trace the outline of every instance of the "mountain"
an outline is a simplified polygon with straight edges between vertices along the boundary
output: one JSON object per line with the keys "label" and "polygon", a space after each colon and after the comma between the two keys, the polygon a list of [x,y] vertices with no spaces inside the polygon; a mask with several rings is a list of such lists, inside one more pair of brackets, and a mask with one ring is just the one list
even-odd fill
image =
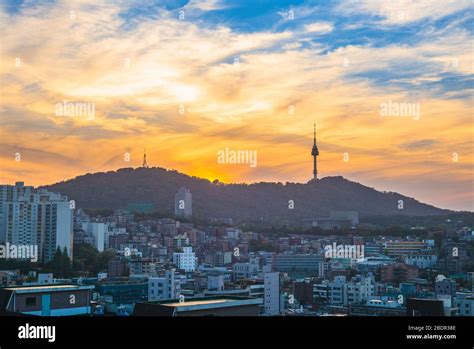
{"label": "mountain", "polygon": [[[186,187],[190,189],[193,201],[193,214],[199,217],[231,217],[235,219],[286,219],[290,220],[328,216],[330,210],[357,210],[361,216],[378,215],[398,215],[421,216],[449,214],[450,210],[443,210],[397,193],[389,192],[382,192],[344,178],[340,176],[323,178],[305,183],[286,183],[224,184],[217,181],[211,182],[205,179],[189,176],[176,171],[159,168],[124,168],[114,171],[82,175],[70,180],[43,187],[49,190],[63,194],[76,201],[77,207],[92,208],[126,209],[129,203],[153,203],[159,211],[174,212],[174,196],[180,187]],[[398,210],[398,200],[403,200],[404,210]],[[294,209],[289,210],[289,199],[294,201]]]}

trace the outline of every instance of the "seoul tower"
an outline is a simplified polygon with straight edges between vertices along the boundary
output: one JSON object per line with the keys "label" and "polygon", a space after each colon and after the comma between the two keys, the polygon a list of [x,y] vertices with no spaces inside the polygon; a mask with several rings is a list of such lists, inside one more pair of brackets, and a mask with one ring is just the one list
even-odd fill
{"label": "seoul tower", "polygon": [[316,131],[315,122],[314,124],[314,141],[311,154],[313,157],[314,161],[313,174],[313,178],[316,179],[317,179],[317,156],[319,155],[319,151],[317,146],[316,143]]}

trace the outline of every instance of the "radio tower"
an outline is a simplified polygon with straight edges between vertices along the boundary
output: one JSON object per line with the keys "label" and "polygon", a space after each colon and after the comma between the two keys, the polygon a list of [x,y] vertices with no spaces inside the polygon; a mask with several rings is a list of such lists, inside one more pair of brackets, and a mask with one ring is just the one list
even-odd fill
{"label": "radio tower", "polygon": [[313,167],[313,178],[316,179],[317,179],[317,156],[319,155],[319,151],[317,146],[316,143],[316,127],[314,122],[314,141],[311,154],[312,155],[314,160]]}
{"label": "radio tower", "polygon": [[146,149],[144,149],[143,162],[142,167],[144,168],[148,168],[148,166],[146,156]]}

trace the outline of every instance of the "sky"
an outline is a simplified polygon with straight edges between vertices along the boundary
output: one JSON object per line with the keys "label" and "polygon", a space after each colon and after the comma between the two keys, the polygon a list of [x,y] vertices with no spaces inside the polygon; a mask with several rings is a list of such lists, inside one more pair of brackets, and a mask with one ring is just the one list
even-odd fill
{"label": "sky", "polygon": [[[384,191],[394,191],[443,208],[472,211],[474,207],[473,170],[473,13],[471,0],[403,0],[386,2],[373,0],[295,1],[260,0],[246,1],[207,0],[203,1],[105,0],[62,1],[2,0],[0,8],[0,184],[22,181],[29,185],[47,185],[83,174],[141,166],[145,149],[148,165],[172,169],[191,175],[224,182],[307,182],[312,176],[313,122],[317,126],[318,177],[341,176]],[[256,165],[218,161],[218,152],[239,150],[257,155]]]}

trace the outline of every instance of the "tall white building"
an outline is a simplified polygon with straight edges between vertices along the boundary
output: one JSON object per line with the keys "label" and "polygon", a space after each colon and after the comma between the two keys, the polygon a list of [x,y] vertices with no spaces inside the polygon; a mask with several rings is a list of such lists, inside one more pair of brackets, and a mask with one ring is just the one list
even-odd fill
{"label": "tall white building", "polygon": [[33,191],[33,186],[24,186],[24,182],[16,182],[15,185],[0,185],[0,243],[4,244],[6,241],[6,218],[7,202],[13,202],[18,201],[18,198],[22,196],[28,197]]}
{"label": "tall white building", "polygon": [[375,294],[375,280],[373,275],[363,276],[358,275],[353,278],[350,283],[345,284],[344,295],[344,305],[361,303],[366,301]]}
{"label": "tall white building", "polygon": [[89,235],[93,237],[94,241],[94,246],[99,252],[103,252],[106,247],[106,241],[108,229],[108,225],[104,223],[96,222],[88,222],[86,223],[82,223],[82,229]]}
{"label": "tall white building", "polygon": [[183,247],[181,252],[177,252],[173,253],[173,264],[175,264],[178,268],[183,270],[187,272],[191,272],[195,271],[196,265],[196,259],[195,254],[192,250],[192,247]]}
{"label": "tall white building", "polygon": [[280,302],[280,273],[276,272],[270,273],[264,273],[264,313],[267,315],[278,315],[281,313]]}
{"label": "tall white building", "polygon": [[46,262],[52,260],[58,247],[63,251],[65,247],[70,258],[72,259],[73,231],[73,211],[67,198],[57,193],[53,193],[43,189],[33,189],[33,187],[25,187],[21,181],[12,186],[1,186],[0,191],[2,212],[0,219],[0,235],[4,237],[4,241],[17,245],[36,245],[38,249],[39,261]]}
{"label": "tall white building", "polygon": [[191,217],[192,215],[192,196],[189,190],[190,189],[184,188],[186,187],[181,187],[177,193],[175,195],[175,215],[181,217]]}
{"label": "tall white building", "polygon": [[175,272],[174,268],[169,270],[166,270],[165,275],[161,277],[150,277],[148,280],[148,301],[155,301],[175,299],[179,297],[180,291],[180,284],[179,280],[175,279]]}

